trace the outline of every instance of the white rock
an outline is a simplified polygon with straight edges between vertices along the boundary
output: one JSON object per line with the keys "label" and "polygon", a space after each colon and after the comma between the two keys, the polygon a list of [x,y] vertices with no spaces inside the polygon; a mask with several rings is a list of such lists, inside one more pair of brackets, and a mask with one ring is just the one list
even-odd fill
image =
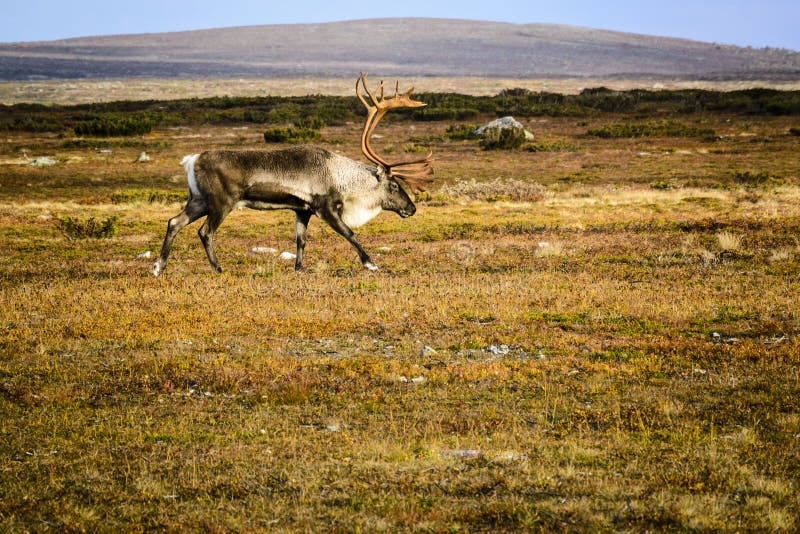
{"label": "white rock", "polygon": [[284,260],[293,260],[296,258],[296,254],[290,252],[284,251],[279,255],[279,259]]}
{"label": "white rock", "polygon": [[507,451],[497,455],[495,459],[496,461],[500,461],[507,462],[514,461],[527,460],[529,455],[514,451]]}
{"label": "white rock", "polygon": [[510,349],[507,345],[502,345],[498,346],[491,344],[486,350],[491,353],[495,355],[504,355],[508,354]]}
{"label": "white rock", "polygon": [[136,255],[136,258],[139,259],[147,259],[151,258],[151,251],[148,250],[148,251],[143,252]]}
{"label": "white rock", "polygon": [[144,151],[140,153],[136,159],[136,162],[142,163],[143,162],[149,162],[151,159],[149,155],[145,152]]}
{"label": "white rock", "polygon": [[425,356],[433,354],[437,354],[437,351],[431,347],[426,345],[420,351],[420,356]]}
{"label": "white rock", "polygon": [[278,252],[277,249],[271,247],[261,246],[257,246],[252,248],[251,248],[250,252],[256,254],[274,254]]}
{"label": "white rock", "polygon": [[464,450],[443,450],[439,452],[443,456],[462,459],[476,459],[482,457],[482,452],[479,450],[469,449]]}
{"label": "white rock", "polygon": [[472,134],[481,135],[487,130],[492,129],[500,129],[513,128],[524,129],[524,126],[518,121],[511,116],[501,117],[473,130]]}
{"label": "white rock", "polygon": [[54,158],[46,157],[41,157],[33,159],[27,164],[30,166],[40,167],[53,166],[58,163]]}
{"label": "white rock", "polygon": [[410,382],[414,384],[422,384],[428,381],[425,377],[420,375],[420,376],[415,377],[411,378]]}
{"label": "white rock", "polygon": [[492,121],[471,131],[471,134],[481,136],[488,130],[493,129],[501,130],[506,129],[518,129],[523,131],[526,140],[532,140],[535,138],[534,134],[526,130],[522,124],[511,116],[506,116]]}

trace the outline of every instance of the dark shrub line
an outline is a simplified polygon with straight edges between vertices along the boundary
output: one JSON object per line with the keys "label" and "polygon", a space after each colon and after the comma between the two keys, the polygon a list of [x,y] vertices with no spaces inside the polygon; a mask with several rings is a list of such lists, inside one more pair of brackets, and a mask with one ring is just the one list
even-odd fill
{"label": "dark shrub line", "polygon": [[[75,129],[88,135],[138,135],[148,132],[147,128],[186,125],[224,125],[255,123],[281,126],[309,121],[332,125],[361,120],[363,109],[355,97],[311,95],[302,97],[221,97],[155,101],[125,101],[67,106],[44,106],[37,104],[0,105],[0,130],[42,132]],[[800,115],[800,91],[783,91],[768,89],[755,89],[727,92],[702,90],[654,91],[645,90],[615,91],[601,87],[585,90],[576,95],[529,91],[524,89],[509,89],[493,96],[476,96],[451,93],[421,93],[416,97],[429,105],[424,108],[397,111],[396,118],[420,121],[472,120],[479,116],[588,116],[599,113],[640,113],[681,114],[712,111],[751,115]]]}

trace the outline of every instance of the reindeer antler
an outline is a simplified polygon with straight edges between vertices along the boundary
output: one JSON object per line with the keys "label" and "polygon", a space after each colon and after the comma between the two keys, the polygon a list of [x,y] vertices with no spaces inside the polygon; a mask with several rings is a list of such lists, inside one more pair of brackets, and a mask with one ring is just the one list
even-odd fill
{"label": "reindeer antler", "polygon": [[[382,80],[379,85],[380,95],[370,91],[367,85],[366,74],[362,73],[356,84],[356,95],[368,111],[367,117],[361,137],[361,145],[362,151],[366,158],[376,164],[386,168],[389,176],[401,179],[415,192],[424,191],[424,186],[433,181],[431,177],[433,170],[430,164],[432,160],[432,151],[424,158],[393,163],[389,163],[375,153],[369,144],[370,138],[381,119],[389,110],[397,108],[412,108],[425,106],[425,103],[411,99],[413,87],[401,95],[399,91],[399,80],[396,84],[395,95],[392,99],[384,99],[384,84]],[[362,86],[367,95],[363,95],[358,84]],[[406,169],[397,169],[404,166]]]}

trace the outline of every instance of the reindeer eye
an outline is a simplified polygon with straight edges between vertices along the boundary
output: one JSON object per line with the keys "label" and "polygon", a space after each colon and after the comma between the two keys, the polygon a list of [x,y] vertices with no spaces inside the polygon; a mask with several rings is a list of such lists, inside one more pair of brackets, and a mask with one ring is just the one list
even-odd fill
{"label": "reindeer eye", "polygon": [[392,191],[398,191],[399,187],[395,182],[390,182],[390,187]]}

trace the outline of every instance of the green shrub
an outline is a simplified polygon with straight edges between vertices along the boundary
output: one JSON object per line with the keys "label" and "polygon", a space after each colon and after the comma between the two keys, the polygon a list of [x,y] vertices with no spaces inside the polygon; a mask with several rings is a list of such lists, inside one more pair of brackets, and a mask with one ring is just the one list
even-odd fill
{"label": "green shrub", "polygon": [[264,132],[264,138],[267,143],[303,143],[317,140],[321,137],[321,133],[317,130],[300,127],[279,127],[269,129]]}
{"label": "green shrub", "polygon": [[529,152],[578,152],[579,147],[563,141],[543,141],[541,142],[530,143],[524,148]]}
{"label": "green shrub", "polygon": [[472,132],[477,128],[477,125],[471,124],[451,124],[446,131],[446,136],[451,140],[460,140],[475,139],[479,137]]}
{"label": "green shrub", "polygon": [[448,108],[434,107],[432,108],[421,108],[414,111],[413,116],[414,120],[427,121],[456,120],[464,120],[473,119],[479,115],[479,110],[470,108]]}
{"label": "green shrub", "polygon": [[126,139],[114,140],[90,138],[71,138],[63,140],[60,148],[69,149],[108,149],[113,147],[122,148],[157,149],[161,149],[170,147],[170,143],[164,140],[146,141],[139,139]]}
{"label": "green shrub", "polygon": [[127,116],[114,113],[101,116],[94,119],[77,123],[74,128],[75,134],[78,135],[105,137],[143,135],[152,131],[153,123],[149,118],[138,115],[133,115]]}
{"label": "green shrub", "polygon": [[63,124],[58,119],[45,116],[31,116],[29,117],[23,117],[8,121],[0,121],[0,130],[38,132],[36,133],[47,132],[59,132],[65,129]]}
{"label": "green shrub", "polygon": [[93,216],[84,221],[77,220],[70,217],[66,217],[59,219],[58,224],[60,230],[70,239],[99,238],[108,238],[112,237],[116,234],[118,227],[118,217],[115,215],[98,222]]}
{"label": "green shrub", "polygon": [[690,127],[678,121],[666,120],[660,121],[650,121],[642,123],[613,123],[598,129],[589,130],[586,135],[604,138],[629,138],[652,137],[711,137],[715,136],[715,132],[711,129]]}
{"label": "green shrub", "polygon": [[327,125],[326,124],[325,121],[321,118],[317,116],[306,116],[294,122],[295,128],[302,128],[314,130],[320,130]]}
{"label": "green shrub", "polygon": [[115,204],[122,204],[138,202],[153,203],[161,202],[165,203],[182,202],[187,199],[187,194],[183,192],[143,189],[133,189],[115,192],[111,196],[111,201]]}
{"label": "green shrub", "polygon": [[736,182],[747,187],[756,187],[768,185],[781,185],[785,182],[783,178],[772,175],[767,172],[755,172],[746,171],[742,172],[736,172],[733,177],[735,182]]}
{"label": "green shrub", "polygon": [[484,150],[508,150],[518,148],[524,144],[525,140],[525,131],[521,128],[492,128],[484,131],[481,138],[480,145]]}

